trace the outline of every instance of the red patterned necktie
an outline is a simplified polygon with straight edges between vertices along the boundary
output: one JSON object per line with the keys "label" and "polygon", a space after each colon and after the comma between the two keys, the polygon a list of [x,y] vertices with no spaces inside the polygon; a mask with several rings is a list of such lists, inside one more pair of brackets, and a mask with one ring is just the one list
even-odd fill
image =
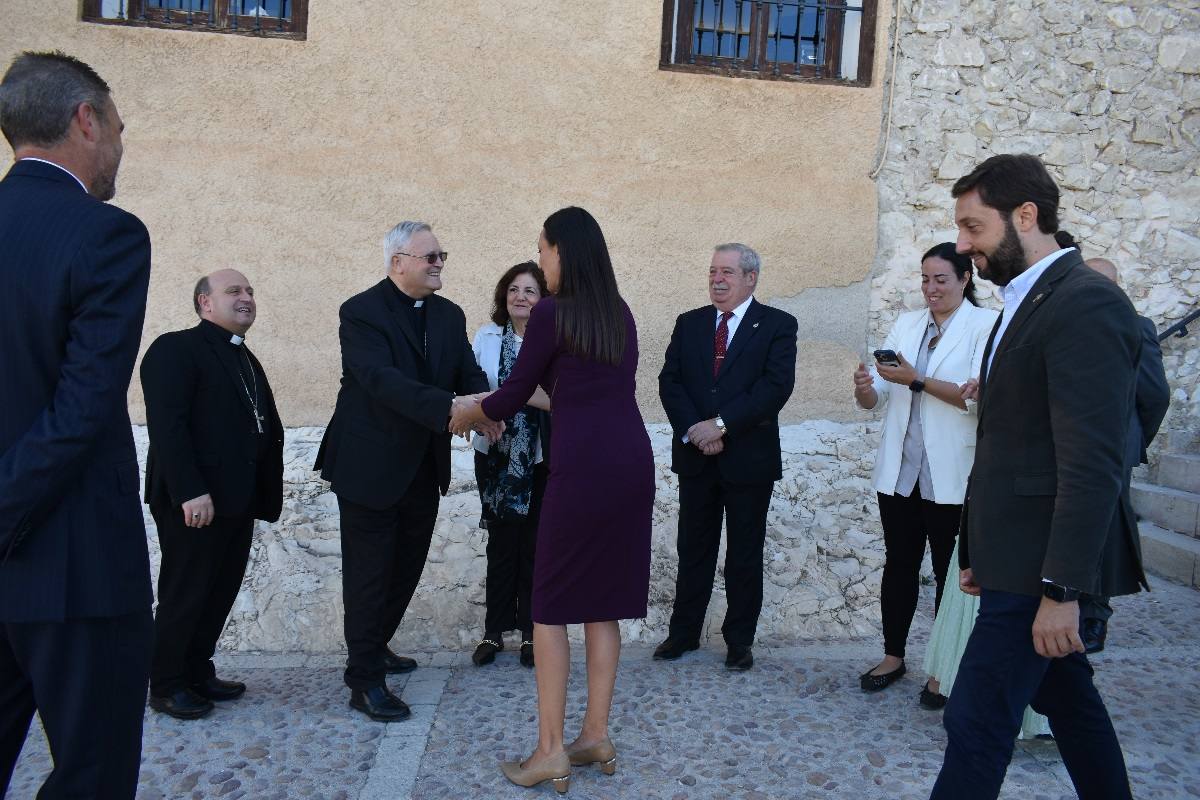
{"label": "red patterned necktie", "polygon": [[733,312],[726,311],[721,313],[720,320],[716,328],[714,343],[714,352],[713,377],[716,378],[720,370],[722,362],[725,357],[727,349],[728,329],[728,320],[733,316]]}

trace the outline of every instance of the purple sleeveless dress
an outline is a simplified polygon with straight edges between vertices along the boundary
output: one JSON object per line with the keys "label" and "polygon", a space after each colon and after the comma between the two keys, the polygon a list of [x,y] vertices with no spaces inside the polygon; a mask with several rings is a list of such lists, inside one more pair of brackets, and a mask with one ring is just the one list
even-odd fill
{"label": "purple sleeveless dress", "polygon": [[532,593],[532,620],[544,624],[567,624],[646,617],[649,585],[651,520],[655,488],[653,457],[649,439],[635,399],[635,375],[638,358],[636,327],[628,306],[624,307],[627,328],[625,354],[617,367],[570,355],[557,343],[555,299],[549,296],[537,303],[531,314],[517,361],[504,385],[482,403],[484,413],[493,420],[507,419],[522,407],[540,384],[552,399],[552,429],[548,479],[538,525]]}

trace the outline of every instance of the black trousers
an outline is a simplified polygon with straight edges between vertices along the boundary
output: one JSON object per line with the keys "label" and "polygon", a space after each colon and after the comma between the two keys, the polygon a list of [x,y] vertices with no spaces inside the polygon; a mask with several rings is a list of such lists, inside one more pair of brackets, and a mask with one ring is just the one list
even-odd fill
{"label": "black trousers", "polygon": [[38,795],[43,800],[72,797],[99,800],[132,800],[137,789],[141,755],[141,739],[153,634],[150,608],[120,617],[74,619],[53,623],[0,623],[0,798],[5,796],[35,709],[41,718],[52,754],[53,768]]}
{"label": "black trousers", "polygon": [[674,605],[669,630],[670,637],[685,640],[698,638],[702,629],[712,589],[720,543],[723,517],[727,531],[727,545],[724,571],[728,608],[721,631],[728,646],[748,646],[753,644],[763,598],[763,555],[766,519],[774,483],[735,484],[722,479],[716,459],[708,459],[704,469],[697,476],[679,476],[679,520],[677,546],[679,564]]}
{"label": "black trousers", "polygon": [[1057,659],[1042,658],[1034,650],[1031,631],[1041,598],[984,589],[978,616],[965,650],[943,720],[948,736],[944,763],[931,795],[932,800],[986,799],[998,797],[1027,704],[1047,716],[1061,756],[1080,798],[1087,800],[1126,800],[1131,793],[1122,752],[1106,708],[1092,681],[1092,670],[1085,655],[1076,653]]}
{"label": "black trousers", "polygon": [[[532,641],[531,596],[537,524],[548,473],[543,463],[534,468],[534,480],[528,516],[502,520],[489,520],[487,528],[485,602],[484,637],[499,641],[504,632],[519,629],[524,641]],[[486,456],[476,451],[475,458],[475,469],[478,482],[482,485],[482,472],[486,467]]]}
{"label": "black trousers", "polygon": [[921,498],[919,487],[914,486],[911,496],[877,494],[884,537],[886,558],[881,587],[881,608],[884,636],[885,654],[904,659],[908,634],[919,597],[919,575],[928,539],[935,580],[935,612],[940,605],[948,569],[960,523],[962,505],[937,504]]}
{"label": "black trousers", "polygon": [[217,643],[239,591],[246,570],[254,523],[251,517],[217,517],[205,528],[190,528],[184,524],[181,510],[177,507],[155,506],[150,509],[158,529],[161,558],[155,619],[155,643],[150,685],[152,695],[165,696],[215,675],[212,659]]}
{"label": "black trousers", "polygon": [[383,661],[387,644],[398,629],[423,572],[437,516],[440,495],[433,458],[427,456],[402,499],[388,508],[376,510],[339,498],[343,568],[344,627],[348,653],[344,680],[351,689],[367,689],[385,684]]}

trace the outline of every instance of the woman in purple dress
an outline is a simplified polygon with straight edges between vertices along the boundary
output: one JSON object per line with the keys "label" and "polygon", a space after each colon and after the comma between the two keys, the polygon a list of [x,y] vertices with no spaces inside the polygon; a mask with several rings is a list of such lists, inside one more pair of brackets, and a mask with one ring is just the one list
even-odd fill
{"label": "woman in purple dress", "polygon": [[[450,426],[457,434],[486,419],[503,421],[524,406],[539,384],[550,395],[554,432],[551,442],[550,472],[540,515],[534,569],[532,606],[539,716],[539,746],[527,760],[502,764],[503,773],[513,782],[527,787],[551,779],[559,793],[568,790],[570,766],[599,763],[607,775],[615,771],[616,753],[607,731],[621,643],[618,620],[646,617],[650,560],[651,517],[655,487],[652,448],[635,399],[635,375],[638,357],[636,328],[631,313],[620,295],[603,235],[595,219],[582,208],[566,207],[545,220],[539,241],[539,262],[552,296],[539,302],[532,311],[520,355],[506,382],[480,403],[458,411]],[[570,654],[566,624],[584,623],[587,659],[588,701],[581,732],[574,742],[564,747],[564,721]]]}

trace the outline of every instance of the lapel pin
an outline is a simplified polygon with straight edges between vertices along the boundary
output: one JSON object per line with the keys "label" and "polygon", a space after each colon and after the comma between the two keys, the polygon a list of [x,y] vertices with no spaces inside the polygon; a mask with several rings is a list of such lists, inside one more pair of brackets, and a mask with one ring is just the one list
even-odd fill
{"label": "lapel pin", "polygon": [[759,327],[759,323],[757,322],[752,325],[752,328],[756,328]]}
{"label": "lapel pin", "polygon": [[1032,302],[1035,306],[1039,302],[1045,297],[1045,292],[1039,294],[1033,298]]}

